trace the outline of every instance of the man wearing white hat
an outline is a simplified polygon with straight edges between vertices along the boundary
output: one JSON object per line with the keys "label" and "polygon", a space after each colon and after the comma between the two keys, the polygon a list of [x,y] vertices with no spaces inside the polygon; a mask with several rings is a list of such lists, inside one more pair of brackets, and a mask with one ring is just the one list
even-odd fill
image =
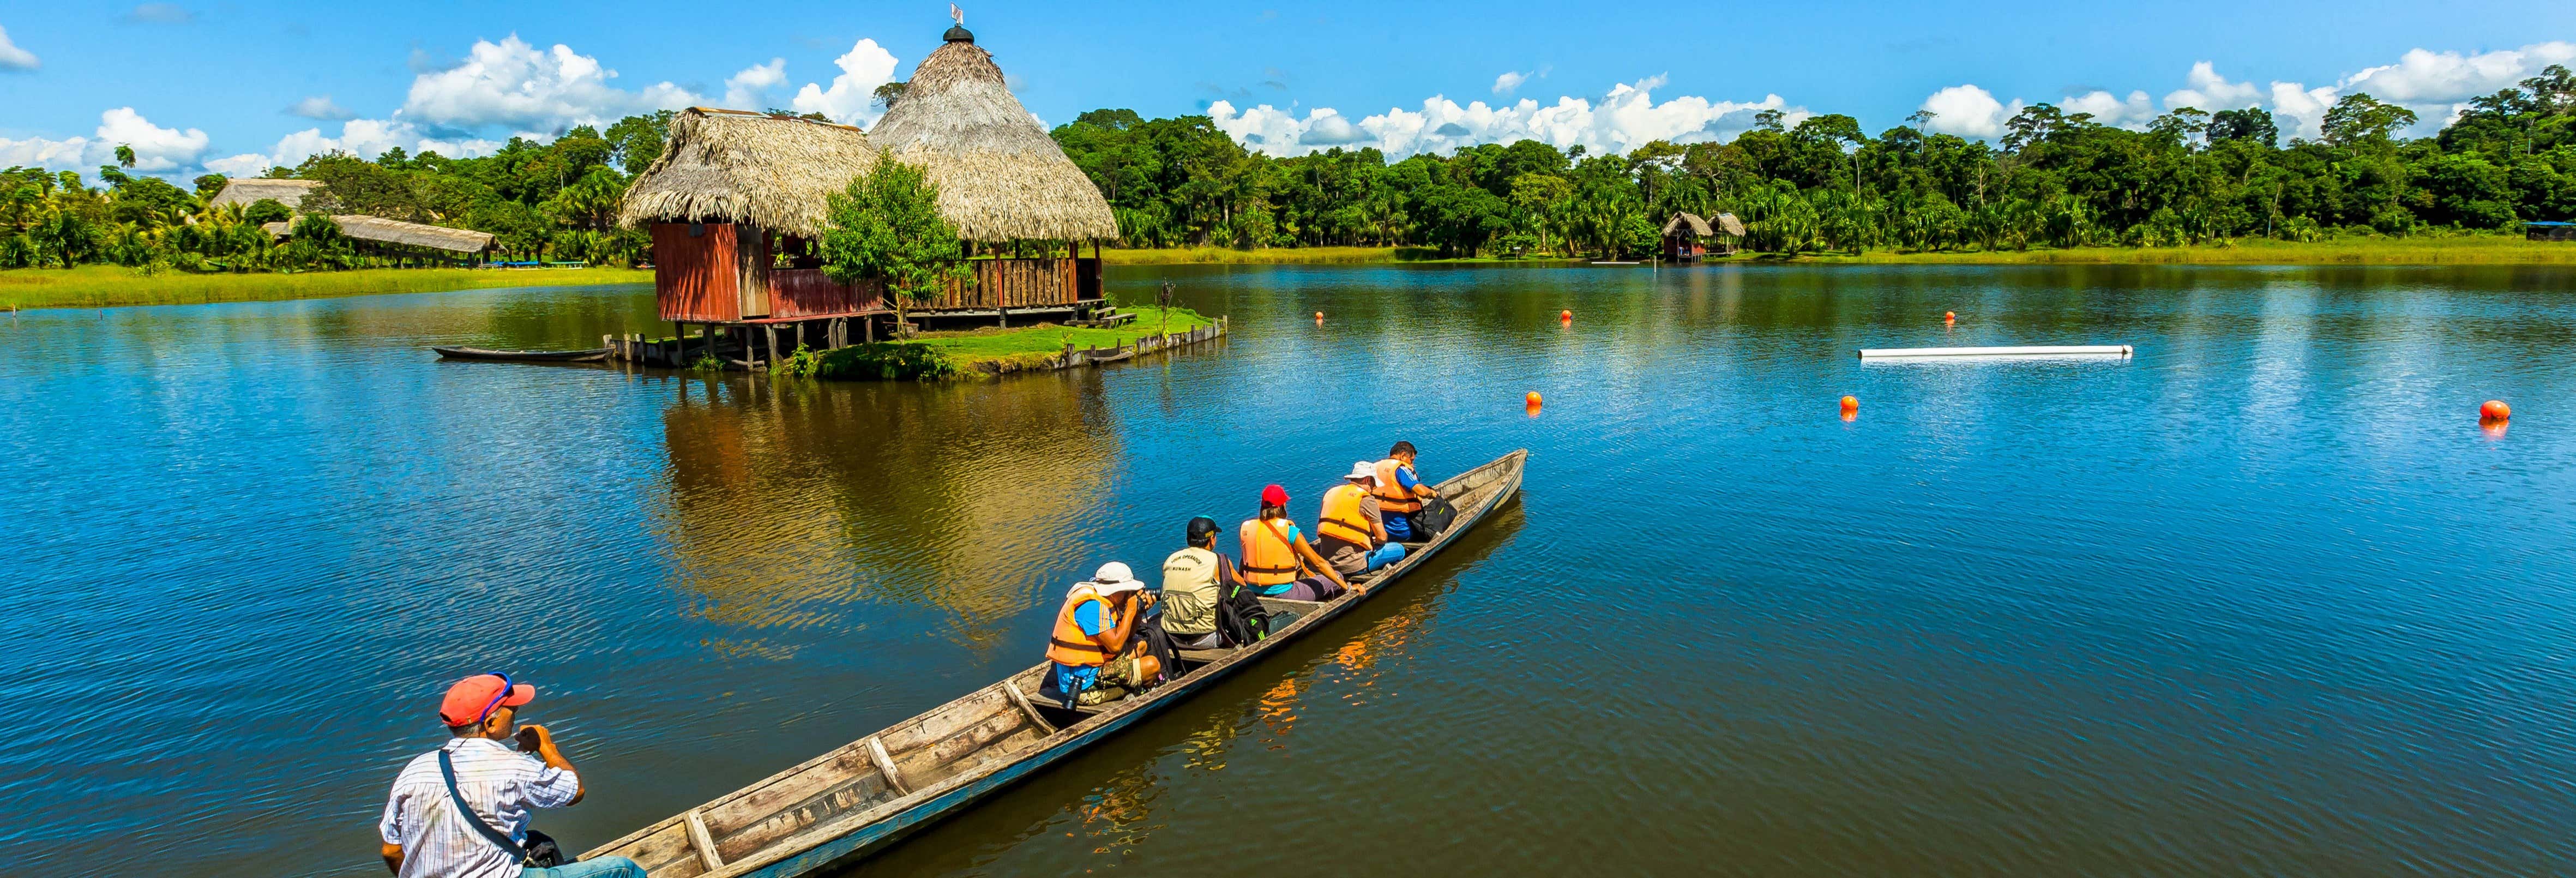
{"label": "man wearing white hat", "polygon": [[1125,563],[1113,562],[1103,565],[1092,579],[1074,584],[1058,614],[1046,656],[1053,665],[1040,693],[1068,708],[1110,702],[1149,685],[1161,676],[1160,662],[1142,650],[1129,650],[1139,622],[1153,600]]}
{"label": "man wearing white hat", "polygon": [[1317,528],[1318,552],[1346,577],[1382,567],[1404,557],[1405,549],[1401,542],[1390,541],[1373,488],[1376,483],[1376,466],[1368,462],[1356,462],[1343,484],[1328,490],[1324,496]]}

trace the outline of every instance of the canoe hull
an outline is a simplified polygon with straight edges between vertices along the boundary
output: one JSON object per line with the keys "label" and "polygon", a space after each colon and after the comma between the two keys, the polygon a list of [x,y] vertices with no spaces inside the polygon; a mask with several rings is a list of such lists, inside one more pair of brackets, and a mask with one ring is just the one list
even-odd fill
{"label": "canoe hull", "polygon": [[513,362],[584,362],[604,360],[610,349],[604,348],[581,350],[542,351],[509,351],[450,346],[437,346],[432,348],[444,359]]}

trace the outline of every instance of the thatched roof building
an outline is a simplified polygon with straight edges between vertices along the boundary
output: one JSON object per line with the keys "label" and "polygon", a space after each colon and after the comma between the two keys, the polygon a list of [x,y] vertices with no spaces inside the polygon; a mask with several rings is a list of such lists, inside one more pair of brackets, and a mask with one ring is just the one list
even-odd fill
{"label": "thatched roof building", "polygon": [[[495,236],[484,232],[404,222],[365,215],[341,215],[331,217],[340,227],[343,234],[354,240],[387,245],[393,245],[477,255],[488,250],[494,245]],[[263,229],[277,239],[291,236],[291,225],[285,221],[263,224]]]}
{"label": "thatched roof building", "polygon": [[643,226],[657,221],[739,223],[806,237],[818,237],[826,222],[828,194],[844,190],[853,178],[871,169],[878,155],[859,128],[800,118],[734,110],[691,108],[673,116],[663,154],[628,188],[618,219],[623,226]]}
{"label": "thatched roof building", "polygon": [[918,65],[902,97],[869,134],[874,144],[899,160],[924,166],[939,188],[941,213],[959,228],[961,238],[976,241],[1111,239],[1118,235],[1115,217],[1099,191],[1007,89],[1004,77],[987,52],[974,44],[972,34],[960,26],[948,30],[945,44]]}
{"label": "thatched roof building", "polygon": [[291,209],[300,208],[305,198],[325,185],[322,181],[283,179],[252,178],[228,180],[224,189],[208,203],[210,207],[221,207],[233,205],[247,206],[264,199],[277,201]]}
{"label": "thatched roof building", "polygon": [[1674,215],[1662,229],[1662,235],[1669,237],[1686,228],[1693,235],[1700,237],[1712,236],[1714,232],[1708,221],[1694,214],[1683,211]]}

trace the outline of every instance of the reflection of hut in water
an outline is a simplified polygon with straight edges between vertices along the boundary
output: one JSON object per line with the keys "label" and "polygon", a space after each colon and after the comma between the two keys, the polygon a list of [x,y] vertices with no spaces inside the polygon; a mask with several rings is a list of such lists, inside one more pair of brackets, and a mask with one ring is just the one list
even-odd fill
{"label": "reflection of hut in water", "polygon": [[1119,452],[1114,430],[1087,419],[1101,407],[1066,397],[1097,390],[1084,380],[1033,380],[980,385],[820,385],[781,393],[677,401],[663,412],[672,486],[667,534],[682,586],[706,597],[705,616],[758,638],[761,629],[852,625],[853,605],[897,605],[937,609],[968,642],[1014,648],[1000,624],[1025,610],[1031,590],[1055,591],[1088,563],[1078,532],[1105,497],[1105,479]]}
{"label": "reflection of hut in water", "polygon": [[[870,135],[846,126],[740,111],[693,109],[675,116],[665,152],[631,187],[619,221],[652,228],[661,319],[726,328],[749,360],[763,360],[781,332],[829,347],[874,337],[879,319],[892,315],[877,283],[839,284],[822,275],[813,242],[824,229],[827,197],[872,168],[881,153],[925,168],[940,190],[939,207],[971,257],[972,283],[956,282],[911,313],[944,323],[1079,318],[1104,305],[1097,243],[1118,233],[1114,216],[1099,192],[1010,93],[998,68],[961,26],[917,68],[901,97]],[[1095,244],[1090,258],[1079,253],[1085,240]]]}
{"label": "reflection of hut in water", "polygon": [[1718,213],[1716,225],[1692,213],[1679,212],[1672,217],[1662,229],[1664,256],[1669,261],[1686,263],[1697,261],[1705,255],[1731,255],[1736,251],[1729,238],[1720,237],[1719,232],[1738,240],[1746,233],[1743,224],[1731,213]]}

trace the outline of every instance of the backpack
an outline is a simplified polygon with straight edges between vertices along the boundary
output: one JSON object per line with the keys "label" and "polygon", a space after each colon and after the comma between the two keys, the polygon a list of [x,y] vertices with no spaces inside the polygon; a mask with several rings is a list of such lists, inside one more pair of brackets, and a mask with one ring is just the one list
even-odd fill
{"label": "backpack", "polygon": [[1266,638],[1271,630],[1271,618],[1260,602],[1257,590],[1242,580],[1229,557],[1219,552],[1219,577],[1222,596],[1218,604],[1218,628],[1227,643],[1234,646],[1246,646]]}
{"label": "backpack", "polygon": [[1428,541],[1451,527],[1457,515],[1454,505],[1445,497],[1435,497],[1422,500],[1422,508],[1412,514],[1412,522],[1415,529],[1414,538],[1418,541]]}

